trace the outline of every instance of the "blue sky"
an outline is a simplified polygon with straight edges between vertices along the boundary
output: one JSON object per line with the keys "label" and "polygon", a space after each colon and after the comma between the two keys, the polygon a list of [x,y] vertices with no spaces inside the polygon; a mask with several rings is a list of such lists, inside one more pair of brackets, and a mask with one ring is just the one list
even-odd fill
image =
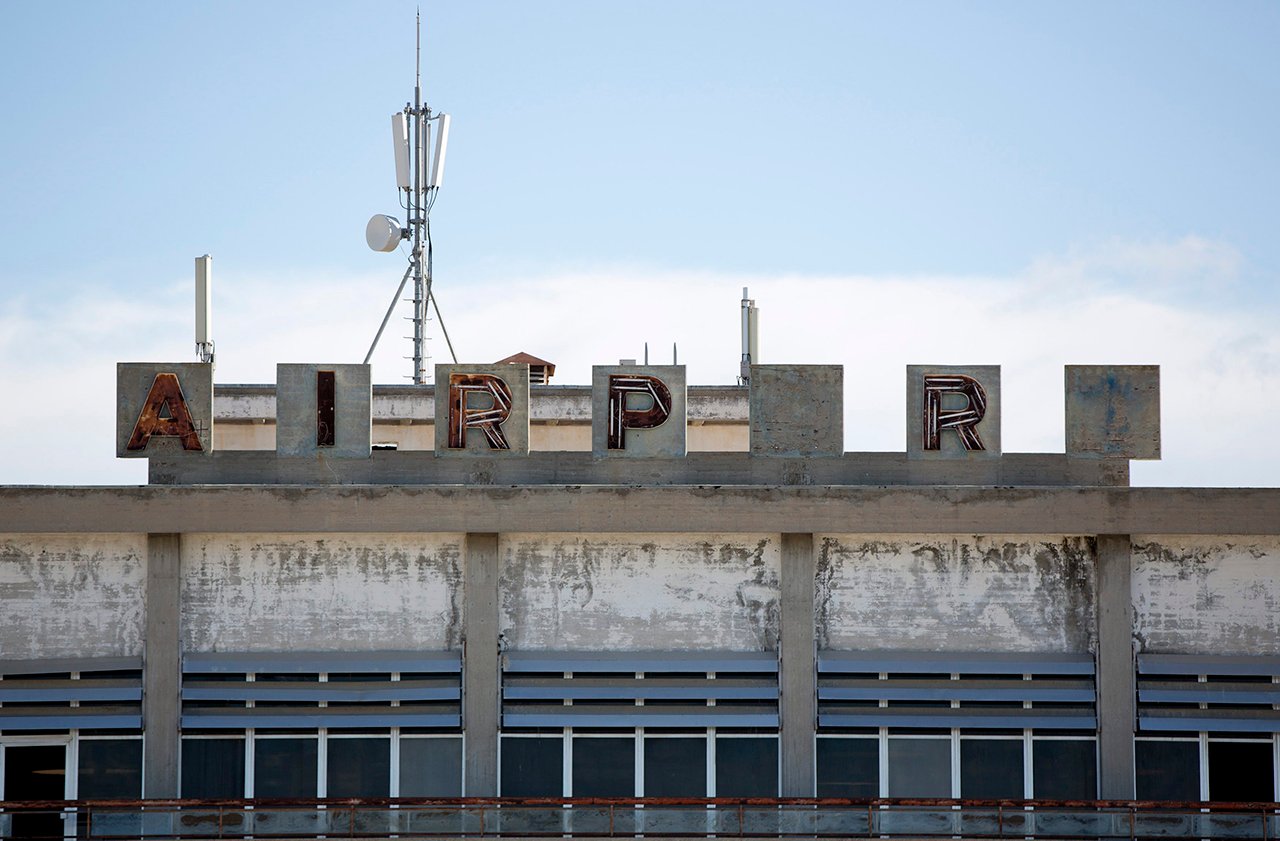
{"label": "blue sky", "polygon": [[[1276,222],[1280,208],[1280,5],[1272,3],[506,3],[426,4],[424,75],[429,103],[454,115],[446,182],[433,215],[439,300],[463,361],[487,361],[523,349],[559,362],[562,382],[587,382],[589,367],[678,342],[693,382],[729,382],[735,373],[737,297],[748,284],[762,307],[765,362],[839,362],[864,385],[846,396],[847,449],[902,449],[904,366],[917,362],[1004,365],[1006,450],[1061,450],[1062,363],[1161,363],[1164,377],[1165,460],[1135,466],[1135,481],[1158,484],[1277,484],[1280,459],[1266,450],[1270,416],[1280,409]],[[362,241],[367,218],[396,210],[388,119],[412,95],[413,3],[0,4],[0,161],[0,377],[14,406],[0,423],[0,482],[143,482],[139,466],[111,458],[115,361],[191,359],[191,257],[214,254],[218,382],[271,382],[276,361],[360,361],[404,267],[400,256],[370,253]],[[401,382],[407,345],[392,329],[375,359],[375,382]],[[77,419],[48,413],[67,377],[83,384]],[[17,442],[33,423],[74,443],[40,454]]]}

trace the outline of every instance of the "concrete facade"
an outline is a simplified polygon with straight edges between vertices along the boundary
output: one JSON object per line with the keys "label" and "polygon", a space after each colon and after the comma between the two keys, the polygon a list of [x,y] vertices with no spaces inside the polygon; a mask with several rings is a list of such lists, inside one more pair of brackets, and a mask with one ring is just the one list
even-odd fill
{"label": "concrete facade", "polygon": [[821,365],[752,365],[750,376],[750,451],[756,455],[795,456],[828,456],[843,454],[843,370],[841,366]]}
{"label": "concrete facade", "polygon": [[1065,368],[1065,394],[1066,451],[1071,455],[1109,458],[1160,459],[1160,389],[1159,366],[1069,366]]}
{"label": "concrete facade", "polygon": [[[906,451],[909,458],[984,460],[997,459],[1002,455],[1000,366],[996,365],[908,365],[906,381],[906,412],[907,426]],[[958,416],[947,413],[976,412],[980,419],[970,424]],[[926,429],[932,429],[936,442],[926,443]],[[960,430],[968,430],[971,438],[966,442]]]}
{"label": "concrete facade", "polygon": [[506,457],[527,455],[529,450],[530,404],[529,366],[512,365],[436,365],[435,380],[439,385],[435,393],[435,418],[450,418],[450,377],[455,376],[474,379],[474,383],[460,385],[464,392],[458,396],[464,417],[458,429],[451,432],[459,437],[459,446],[451,446],[449,424],[435,424],[434,449],[439,456],[465,456]]}
{"label": "concrete facade", "polygon": [[[622,457],[626,458],[683,457],[686,453],[688,424],[686,375],[684,366],[592,366],[591,451],[598,458]],[[647,428],[632,428],[643,424]]]}

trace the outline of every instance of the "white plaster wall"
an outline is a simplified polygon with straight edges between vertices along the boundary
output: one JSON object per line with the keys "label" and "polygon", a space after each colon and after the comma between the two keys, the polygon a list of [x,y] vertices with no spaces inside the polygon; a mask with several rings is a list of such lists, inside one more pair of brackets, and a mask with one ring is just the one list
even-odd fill
{"label": "white plaster wall", "polygon": [[1089,538],[1052,535],[953,536],[947,535],[860,535],[830,534],[814,536],[818,554],[815,605],[819,648],[839,650],[877,650],[1086,652],[1095,649],[1095,545]]}
{"label": "white plaster wall", "polygon": [[780,549],[778,535],[726,535],[528,534],[510,533],[500,537],[500,630],[509,647],[527,650],[776,650],[778,637]]}
{"label": "white plaster wall", "polygon": [[182,633],[184,650],[203,652],[414,649],[439,650],[459,647],[461,638],[462,584],[461,561],[463,535],[401,534],[361,535],[184,534],[182,553]]}
{"label": "white plaster wall", "polygon": [[33,535],[11,534],[0,536],[0,659],[28,659],[70,657],[141,656],[145,618],[146,535]]}
{"label": "white plaster wall", "polygon": [[1132,587],[1135,637],[1141,650],[1168,653],[1280,655],[1280,538],[1249,536],[1133,536]]}

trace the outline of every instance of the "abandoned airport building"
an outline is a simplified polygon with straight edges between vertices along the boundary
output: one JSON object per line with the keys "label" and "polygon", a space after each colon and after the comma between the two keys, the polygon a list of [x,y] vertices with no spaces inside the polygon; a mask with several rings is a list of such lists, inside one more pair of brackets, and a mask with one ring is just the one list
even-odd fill
{"label": "abandoned airport building", "polygon": [[845,379],[840,366],[753,365],[741,386],[689,387],[682,365],[598,365],[588,387],[550,384],[551,365],[532,357],[497,364],[437,366],[434,386],[373,387],[367,365],[280,364],[275,385],[214,386],[211,364],[126,363],[118,366],[117,455],[150,460],[145,487],[0,487],[0,835],[67,834],[173,837],[448,835],[1101,836],[1129,835],[1276,837],[1277,807],[1231,810],[1221,803],[1275,803],[1280,775],[1280,490],[1130,487],[1129,460],[1160,457],[1159,369],[1147,366],[1067,366],[1064,453],[1003,453],[998,366],[906,366],[906,450],[894,453],[845,451]]}

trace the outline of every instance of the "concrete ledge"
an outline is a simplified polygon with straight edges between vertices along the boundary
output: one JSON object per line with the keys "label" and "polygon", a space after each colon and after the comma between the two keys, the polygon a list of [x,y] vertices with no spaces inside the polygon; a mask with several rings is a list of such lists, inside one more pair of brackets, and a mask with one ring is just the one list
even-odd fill
{"label": "concrete ledge", "polygon": [[0,487],[0,532],[58,533],[235,532],[687,532],[951,533],[956,534],[1280,534],[1280,489],[908,487],[564,486],[511,486],[37,487]]}
{"label": "concrete ledge", "polygon": [[692,453],[680,458],[600,459],[587,452],[536,452],[517,458],[439,458],[431,451],[375,451],[369,459],[341,459],[324,457],[281,457],[270,451],[220,451],[202,459],[155,458],[150,461],[149,480],[152,485],[247,484],[268,485],[726,485],[838,485],[1108,486],[1128,484],[1127,460],[1072,459],[1063,454],[1007,454],[997,460],[909,459],[905,453],[848,453],[838,456],[789,457],[752,455],[740,452]]}

